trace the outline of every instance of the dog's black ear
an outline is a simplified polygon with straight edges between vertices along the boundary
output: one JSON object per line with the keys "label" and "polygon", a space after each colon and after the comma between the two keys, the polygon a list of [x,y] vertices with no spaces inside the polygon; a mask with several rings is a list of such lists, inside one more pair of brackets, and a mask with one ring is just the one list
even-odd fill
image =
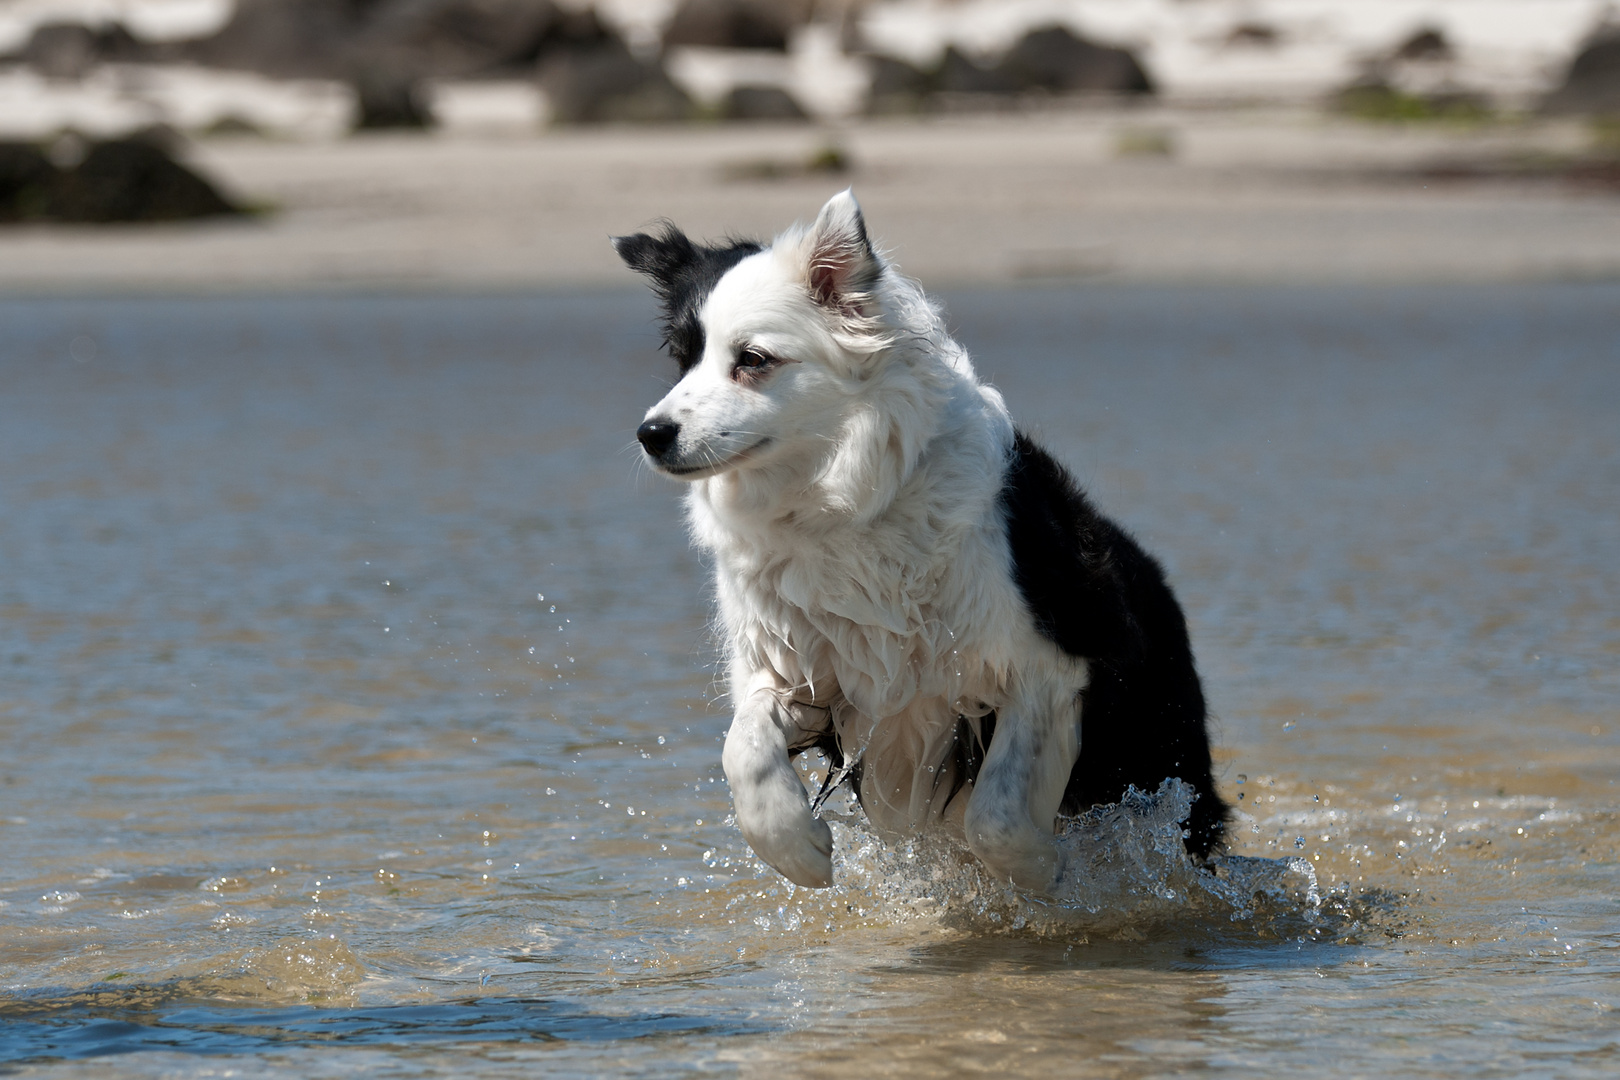
{"label": "dog's black ear", "polygon": [[810,290],[815,300],[822,305],[836,308],[848,314],[858,314],[861,300],[881,271],[881,264],[869,240],[862,212],[850,188],[830,198],[821,211],[810,233],[808,274]]}
{"label": "dog's black ear", "polygon": [[648,276],[663,309],[663,343],[685,372],[697,362],[703,350],[704,336],[698,315],[702,302],[728,270],[744,258],[763,249],[757,242],[733,239],[722,246],[697,245],[671,223],[665,222],[657,236],[644,233],[612,238],[615,249],[629,267]]}
{"label": "dog's black ear", "polygon": [[696,262],[699,256],[696,247],[688,237],[671,223],[665,221],[659,235],[640,233],[612,238],[613,247],[628,267],[653,279],[654,286],[663,294],[678,276]]}

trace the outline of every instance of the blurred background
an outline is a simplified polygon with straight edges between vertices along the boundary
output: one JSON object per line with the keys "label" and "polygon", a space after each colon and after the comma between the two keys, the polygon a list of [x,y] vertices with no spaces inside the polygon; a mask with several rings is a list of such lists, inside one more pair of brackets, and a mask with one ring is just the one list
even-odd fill
{"label": "blurred background", "polygon": [[[1620,1076],[1620,364],[1620,11],[1591,0],[0,0],[0,1073],[82,1075],[77,1059],[115,1055],[118,1076],[545,1076],[1305,1076]],[[1121,857],[1095,899],[1052,909],[988,887],[960,857],[877,843],[853,813],[838,819],[838,888],[794,891],[754,858],[730,824],[706,574],[682,535],[678,488],[647,475],[632,431],[675,373],[658,351],[653,299],[607,242],[665,216],[697,236],[771,235],[853,185],[878,244],[944,302],[951,327],[1013,411],[1165,565],[1186,608],[1214,716],[1218,783],[1237,812],[1228,878]]]}
{"label": "blurred background", "polygon": [[[1620,14],[1603,0],[335,0],[0,0],[0,224],[0,287],[27,292],[111,285],[187,289],[394,284],[515,287],[624,281],[603,239],[665,215],[698,232],[772,232],[852,183],[904,269],[943,284],[1034,278],[1460,280],[1609,275],[1620,268]],[[51,224],[200,221],[106,232]]]}

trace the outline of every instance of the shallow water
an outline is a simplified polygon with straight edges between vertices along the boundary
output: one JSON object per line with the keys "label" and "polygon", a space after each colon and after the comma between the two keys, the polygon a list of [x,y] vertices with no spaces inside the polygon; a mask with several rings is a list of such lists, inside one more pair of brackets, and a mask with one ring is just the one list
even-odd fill
{"label": "shallow water", "polygon": [[754,861],[728,825],[703,569],[685,545],[674,488],[639,469],[629,433],[672,372],[652,354],[651,303],[641,292],[541,297],[0,302],[0,1072],[203,1076],[236,1072],[323,1075],[936,1075],[949,1073],[1614,1076],[1620,1061],[1620,286],[1551,286],[1409,290],[1082,288],[950,295],[952,318],[1020,419],[1071,464],[1099,501],[1164,559],[1186,605],[1217,723],[1223,788],[1241,809],[1236,859],[1213,878],[1153,855],[1164,806],[1111,811],[1086,824],[1098,891],[1066,912],[1007,895],[937,844],[884,850],[841,808],[838,889],[795,891]]}

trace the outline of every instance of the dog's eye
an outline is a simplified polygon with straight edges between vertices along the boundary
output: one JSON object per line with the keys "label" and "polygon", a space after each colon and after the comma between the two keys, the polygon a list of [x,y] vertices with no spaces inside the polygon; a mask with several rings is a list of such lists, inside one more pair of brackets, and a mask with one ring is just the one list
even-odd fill
{"label": "dog's eye", "polygon": [[756,373],[776,363],[777,358],[766,352],[755,347],[745,347],[739,351],[734,368],[740,373]]}

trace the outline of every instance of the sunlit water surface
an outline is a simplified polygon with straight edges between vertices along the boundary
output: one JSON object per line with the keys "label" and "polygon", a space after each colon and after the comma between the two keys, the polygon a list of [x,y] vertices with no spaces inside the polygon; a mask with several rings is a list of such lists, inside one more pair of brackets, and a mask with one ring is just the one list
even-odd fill
{"label": "sunlit water surface", "polygon": [[1094,887],[1062,909],[1020,899],[938,844],[885,849],[837,806],[838,888],[796,891],[755,861],[729,825],[704,568],[686,546],[675,489],[638,466],[630,432],[667,382],[643,293],[532,297],[5,302],[0,313],[0,1072],[147,1075],[853,1075],[1616,1076],[1620,1051],[1620,287],[1574,286],[1397,290],[1093,288],[950,295],[952,320],[1018,414],[1167,565],[1186,607],[1217,722],[1221,784],[1238,808],[1236,859],[1202,874],[1172,858],[1175,789],[1071,826]]}

